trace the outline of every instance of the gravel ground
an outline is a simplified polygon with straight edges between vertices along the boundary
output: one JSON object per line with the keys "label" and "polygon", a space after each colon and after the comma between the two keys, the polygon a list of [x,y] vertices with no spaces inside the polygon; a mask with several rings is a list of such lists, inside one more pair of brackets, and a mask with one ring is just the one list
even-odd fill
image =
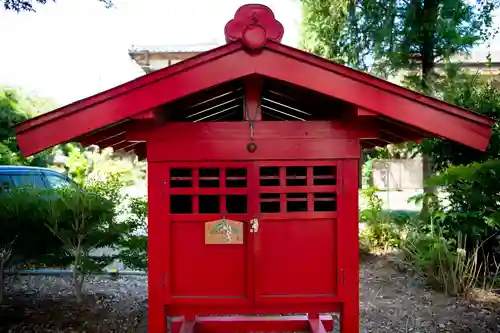
{"label": "gravel ground", "polygon": [[500,296],[486,293],[479,290],[466,299],[446,296],[423,286],[422,281],[412,278],[405,274],[397,271],[388,262],[385,258],[370,257],[364,260],[360,269],[361,291],[361,320],[362,332],[390,332],[394,333],[413,332],[421,332],[432,333],[436,332],[473,333],[500,333]]}
{"label": "gravel ground", "polygon": [[[0,332],[25,333],[51,332],[98,333],[112,332],[123,333],[131,332],[145,333],[146,296],[147,282],[145,277],[138,276],[122,277],[115,279],[107,277],[90,278],[87,284],[87,297],[81,305],[75,304],[69,277],[24,277],[10,277],[7,282],[8,304],[0,307]],[[500,297],[478,292],[473,298],[463,299],[448,297],[424,288],[420,282],[394,270],[385,259],[372,257],[363,261],[361,268],[361,310],[362,332],[386,333],[429,332],[469,332],[496,333],[500,332]]]}
{"label": "gravel ground", "polygon": [[147,312],[146,296],[147,290],[147,278],[143,276],[128,276],[115,279],[108,277],[91,277],[86,282],[86,291],[87,295],[82,304],[77,304],[74,297],[70,277],[40,276],[21,276],[19,277],[9,277],[6,282],[9,299],[4,306],[0,306],[0,332],[19,333],[59,332],[72,333],[103,333],[107,332],[126,333],[133,332],[142,333],[148,332],[144,327],[144,318]]}

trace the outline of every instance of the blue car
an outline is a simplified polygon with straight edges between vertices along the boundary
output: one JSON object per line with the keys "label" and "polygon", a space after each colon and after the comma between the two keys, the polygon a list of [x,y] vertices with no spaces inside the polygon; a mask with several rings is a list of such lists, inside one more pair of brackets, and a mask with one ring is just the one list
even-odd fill
{"label": "blue car", "polygon": [[10,188],[28,186],[43,189],[53,189],[67,186],[71,186],[74,184],[69,177],[53,169],[37,167],[0,165],[0,193],[12,189]]}

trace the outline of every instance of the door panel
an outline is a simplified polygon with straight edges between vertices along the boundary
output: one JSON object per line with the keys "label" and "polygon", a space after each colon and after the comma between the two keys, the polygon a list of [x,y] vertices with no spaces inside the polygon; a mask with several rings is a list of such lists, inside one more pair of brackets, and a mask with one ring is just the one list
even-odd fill
{"label": "door panel", "polygon": [[300,295],[307,296],[335,296],[335,274],[334,270],[335,256],[335,233],[334,222],[330,219],[318,219],[309,221],[299,220],[263,220],[261,242],[262,256],[260,262],[261,275],[260,284],[260,297],[268,297]]}
{"label": "door panel", "polygon": [[294,297],[296,301],[327,302],[336,296],[337,290],[337,246],[337,209],[336,202],[339,191],[337,183],[337,167],[334,161],[281,161],[258,163],[260,227],[256,237],[256,301],[261,302],[287,302]]}
{"label": "door panel", "polygon": [[[248,224],[252,216],[250,209],[251,203],[252,163],[222,162],[198,162],[168,163],[167,201],[165,201],[171,239],[170,246],[170,266],[165,268],[170,274],[170,282],[171,304],[190,303],[188,304],[250,304],[253,299],[254,282],[247,277],[251,275],[253,258],[253,240]],[[234,223],[231,234],[224,233],[223,228],[228,221]],[[206,239],[218,239],[215,243]],[[239,242],[230,243],[237,238]]]}
{"label": "door panel", "polygon": [[171,253],[172,257],[172,283],[171,287],[173,297],[239,297],[243,298],[247,296],[246,279],[246,254],[248,250],[244,245],[231,245],[205,244],[204,236],[205,230],[203,221],[181,222],[173,222],[171,227],[172,243]]}

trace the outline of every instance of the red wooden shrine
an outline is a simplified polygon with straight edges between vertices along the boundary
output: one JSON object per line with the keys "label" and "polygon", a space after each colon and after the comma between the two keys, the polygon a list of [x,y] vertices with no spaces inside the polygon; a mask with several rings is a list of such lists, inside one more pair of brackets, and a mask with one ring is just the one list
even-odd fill
{"label": "red wooden shrine", "polygon": [[[269,8],[254,4],[241,7],[225,29],[227,44],[184,61],[17,125],[17,139],[24,155],[30,155],[64,142],[77,141],[85,145],[95,144],[133,152],[148,161],[149,225],[149,333],[165,333],[168,316],[176,317],[170,325],[173,332],[302,331],[324,332],[333,328],[332,312],[340,313],[341,333],[359,332],[358,229],[358,169],[361,149],[429,137],[446,138],[480,150],[487,148],[493,120],[287,46],[280,44],[283,28]],[[300,316],[284,315],[301,312]]]}

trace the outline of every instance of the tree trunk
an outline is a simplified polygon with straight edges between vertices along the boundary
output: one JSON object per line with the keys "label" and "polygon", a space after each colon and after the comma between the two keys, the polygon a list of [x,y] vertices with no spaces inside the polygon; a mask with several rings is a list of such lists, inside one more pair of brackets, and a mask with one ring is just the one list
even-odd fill
{"label": "tree trunk", "polygon": [[[0,304],[2,304],[4,299],[5,283],[4,276],[5,278],[4,271],[6,266],[11,258],[12,254],[12,248],[4,247],[6,248],[1,249],[0,252]],[[13,244],[17,236],[14,239],[11,244]]]}
{"label": "tree trunk", "polygon": [[[422,202],[421,217],[422,219],[427,220],[429,217],[429,210],[430,200],[432,195],[435,191],[435,187],[428,186],[424,184],[424,197]],[[432,164],[431,157],[426,154],[422,154],[422,172],[424,183],[428,179],[433,175],[432,170]]]}
{"label": "tree trunk", "polygon": [[[431,79],[431,76],[435,66],[435,58],[434,53],[436,28],[439,0],[425,0],[421,13],[421,34],[422,42],[420,51],[421,57],[421,88],[423,93],[427,95],[431,95],[432,89],[429,84]],[[423,186],[425,195],[422,204],[421,217],[427,220],[429,212],[429,195],[434,193],[434,188],[425,185],[425,183],[432,175],[432,162],[431,157],[424,153],[422,155],[422,172],[424,184]]]}
{"label": "tree trunk", "polygon": [[3,304],[4,292],[5,287],[4,282],[4,263],[3,258],[0,258],[0,304]]}
{"label": "tree trunk", "polygon": [[83,272],[80,270],[82,258],[81,243],[81,239],[79,239],[76,246],[73,251],[74,256],[73,277],[73,282],[75,293],[76,298],[78,303],[81,303],[83,299],[82,294],[83,276]]}
{"label": "tree trunk", "polygon": [[78,271],[77,267],[74,267],[73,270],[73,282],[75,293],[76,298],[78,303],[81,303],[83,299],[82,294],[82,284],[80,281],[80,274]]}

